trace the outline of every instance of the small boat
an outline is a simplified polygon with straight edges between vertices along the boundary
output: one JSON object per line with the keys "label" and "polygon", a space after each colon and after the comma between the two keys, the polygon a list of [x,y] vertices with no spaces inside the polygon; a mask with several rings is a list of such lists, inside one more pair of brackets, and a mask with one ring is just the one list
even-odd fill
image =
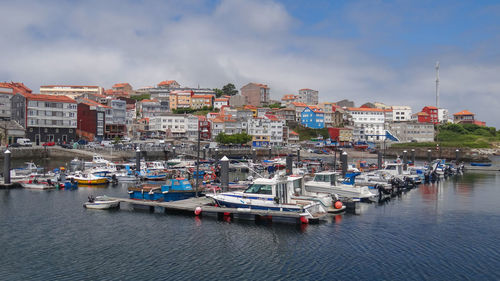
{"label": "small boat", "polygon": [[167,176],[168,175],[164,172],[156,171],[148,171],[150,170],[145,171],[143,170],[140,175],[142,179],[152,181],[156,181],[165,180]]}
{"label": "small boat", "polygon": [[486,167],[490,167],[493,165],[490,163],[479,163],[471,162],[470,164],[471,166]]}
{"label": "small boat", "polygon": [[103,177],[99,177],[92,174],[79,174],[81,175],[76,175],[72,177],[79,185],[103,185],[109,183],[109,181],[107,178]]}
{"label": "small boat", "polygon": [[187,179],[183,178],[178,178],[174,179],[168,180],[166,184],[161,186],[155,185],[144,185],[137,187],[129,187],[128,191],[130,199],[148,200],[157,201],[164,201],[164,202],[181,200],[190,198],[195,196],[195,191]]}
{"label": "small boat", "polygon": [[98,196],[94,198],[93,196],[89,196],[88,198],[88,202],[85,202],[83,206],[86,208],[91,209],[108,209],[115,208],[119,207],[120,203],[118,200],[113,200],[105,196]]}
{"label": "small boat", "polygon": [[311,192],[336,194],[341,197],[357,199],[362,199],[369,198],[374,196],[372,192],[370,192],[368,186],[356,186],[349,184],[339,183],[338,180],[339,173],[331,171],[330,172],[322,172],[316,173],[312,181],[305,182],[305,187],[306,191]]}

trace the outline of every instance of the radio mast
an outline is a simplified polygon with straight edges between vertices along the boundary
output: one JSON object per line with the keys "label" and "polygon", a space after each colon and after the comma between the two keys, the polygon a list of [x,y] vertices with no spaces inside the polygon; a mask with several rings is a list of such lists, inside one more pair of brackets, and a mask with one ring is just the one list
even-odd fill
{"label": "radio mast", "polygon": [[439,65],[440,67],[439,62],[438,60],[436,63],[435,70],[436,68],[436,107],[439,108]]}

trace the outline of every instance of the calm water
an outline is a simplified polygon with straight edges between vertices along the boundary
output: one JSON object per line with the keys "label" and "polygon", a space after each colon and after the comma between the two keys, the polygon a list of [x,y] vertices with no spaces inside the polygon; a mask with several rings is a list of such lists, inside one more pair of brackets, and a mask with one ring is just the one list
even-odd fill
{"label": "calm water", "polygon": [[422,186],[384,204],[363,204],[359,215],[349,214],[332,216],[328,222],[317,225],[299,226],[282,224],[258,225],[253,222],[225,222],[209,217],[198,219],[192,216],[133,211],[125,203],[119,211],[86,210],[82,206],[88,195],[103,195],[126,196],[126,186],[99,188],[83,188],[73,191],[0,190],[0,280],[167,280],[331,280],[335,279],[398,280],[500,280],[500,257],[498,246],[500,230],[500,173],[467,173],[437,184]]}

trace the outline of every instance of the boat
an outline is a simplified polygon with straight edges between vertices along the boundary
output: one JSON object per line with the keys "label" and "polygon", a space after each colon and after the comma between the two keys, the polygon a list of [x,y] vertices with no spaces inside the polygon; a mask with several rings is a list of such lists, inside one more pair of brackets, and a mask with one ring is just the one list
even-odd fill
{"label": "boat", "polygon": [[80,185],[103,185],[109,183],[109,180],[105,177],[101,177],[93,175],[93,174],[82,173],[71,177],[72,178]]}
{"label": "boat", "polygon": [[326,171],[324,172],[315,173],[313,180],[305,183],[305,188],[307,192],[325,193],[336,194],[341,197],[347,198],[358,199],[364,199],[369,198],[375,196],[371,191],[370,193],[368,186],[357,186],[350,184],[346,184],[339,181],[339,173],[332,171]]}
{"label": "boat", "polygon": [[109,198],[106,196],[98,196],[94,198],[93,196],[89,196],[88,198],[89,200],[82,205],[86,208],[91,209],[108,209],[115,208],[119,207],[120,203],[118,200],[114,200]]}
{"label": "boat", "polygon": [[471,166],[486,167],[490,167],[493,165],[490,163],[483,163],[471,162],[470,164]]}
{"label": "boat", "polygon": [[167,202],[170,201],[174,201],[191,198],[195,196],[195,191],[187,179],[183,178],[177,178],[173,179],[167,180],[166,184],[160,186],[156,185],[149,185],[147,184],[136,187],[128,187],[129,198],[132,199],[144,200],[161,201]]}
{"label": "boat", "polygon": [[20,177],[32,174],[39,174],[43,172],[43,168],[37,166],[35,163],[31,162],[25,162],[25,167],[11,169],[10,173],[11,175],[11,179],[13,178]]}
{"label": "boat", "polygon": [[[294,181],[282,176],[276,176],[272,179],[260,178],[255,179],[249,187],[244,191],[226,192],[218,194],[207,194],[206,196],[212,198],[217,205],[230,208],[242,208],[258,210],[262,210],[286,212],[293,212],[298,213],[301,218],[311,219],[320,217],[327,212],[326,208],[322,204],[319,199],[314,199],[308,196],[300,196],[295,189],[300,189],[300,181],[301,177],[297,177],[298,181]],[[294,184],[298,184],[295,188]]]}
{"label": "boat", "polygon": [[142,170],[140,174],[140,176],[143,180],[154,181],[158,181],[165,180],[167,176],[168,175],[164,172],[156,171],[145,170]]}
{"label": "boat", "polygon": [[50,181],[39,181],[35,179],[36,180],[21,181],[19,182],[23,187],[27,189],[42,190],[54,189],[56,188],[56,184],[49,180]]}

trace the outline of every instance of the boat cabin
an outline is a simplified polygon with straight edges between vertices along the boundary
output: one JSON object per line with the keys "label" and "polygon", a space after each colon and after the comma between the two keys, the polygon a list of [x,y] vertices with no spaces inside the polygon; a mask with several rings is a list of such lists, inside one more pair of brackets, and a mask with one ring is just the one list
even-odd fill
{"label": "boat cabin", "polygon": [[337,185],[337,181],[339,177],[339,173],[331,171],[324,171],[326,172],[322,172],[316,173],[312,181],[314,182],[323,183],[333,186],[335,186]]}
{"label": "boat cabin", "polygon": [[403,173],[403,163],[386,163],[384,169],[381,170],[384,171],[392,175],[402,175]]}

